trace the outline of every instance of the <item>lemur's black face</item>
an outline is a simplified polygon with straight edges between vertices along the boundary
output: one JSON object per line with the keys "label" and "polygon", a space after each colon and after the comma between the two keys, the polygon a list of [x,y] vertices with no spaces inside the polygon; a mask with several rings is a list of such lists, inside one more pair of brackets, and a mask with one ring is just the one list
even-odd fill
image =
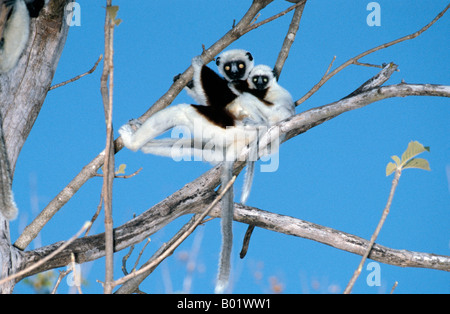
{"label": "lemur's black face", "polygon": [[252,81],[255,86],[257,90],[263,90],[267,88],[268,86],[269,81],[269,77],[265,75],[257,75],[252,77]]}
{"label": "lemur's black face", "polygon": [[232,81],[243,80],[246,72],[246,66],[245,62],[241,61],[232,61],[225,64],[224,64],[223,68],[225,73]]}

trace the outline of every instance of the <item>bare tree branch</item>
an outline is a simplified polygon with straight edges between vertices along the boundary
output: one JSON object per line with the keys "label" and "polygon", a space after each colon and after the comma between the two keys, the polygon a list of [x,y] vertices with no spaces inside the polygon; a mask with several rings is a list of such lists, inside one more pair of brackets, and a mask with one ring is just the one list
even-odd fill
{"label": "bare tree branch", "polygon": [[49,91],[63,86],[71,83],[80,79],[85,76],[93,73],[96,69],[98,65],[103,58],[103,55],[100,55],[100,56],[94,65],[90,70],[71,79],[54,85],[49,88]]}
{"label": "bare tree branch", "polygon": [[104,294],[112,294],[114,276],[114,269],[113,265],[114,257],[113,221],[112,208],[112,195],[114,175],[114,138],[112,121],[113,103],[114,69],[113,62],[114,22],[114,18],[111,14],[112,4],[112,0],[107,0],[106,3],[104,31],[105,43],[105,59],[103,71],[101,78],[101,91],[104,109],[106,126],[106,140],[103,183],[102,189],[102,193],[105,215],[104,221],[105,231],[105,271]]}
{"label": "bare tree branch", "polygon": [[274,71],[277,77],[280,77],[282,69],[287,59],[292,45],[296,37],[296,36],[302,16],[304,8],[306,4],[306,0],[304,1],[299,1],[302,3],[295,9],[293,17],[286,36],[285,37],[283,44],[277,59],[274,67]]}
{"label": "bare tree branch", "polygon": [[362,270],[362,268],[372,249],[384,223],[390,210],[390,206],[391,206],[395,191],[398,185],[399,179],[401,175],[401,170],[396,172],[392,183],[391,190],[389,196],[388,201],[384,210],[381,218],[374,233],[373,233],[371,238],[367,246],[366,252],[362,256],[362,258],[358,266],[346,287],[343,294],[349,294],[353,288],[354,285]]}
{"label": "bare tree branch", "polygon": [[[67,186],[49,203],[33,221],[31,224],[26,227],[14,244],[18,248],[24,250],[46,224],[62,206],[68,202],[71,198],[90,178],[94,177],[100,167],[103,165],[105,152],[103,151],[83,168]],[[202,54],[206,62],[210,61],[225,48],[244,34],[257,13],[274,0],[254,0],[248,11],[235,27],[228,32],[220,39]],[[138,119],[143,121],[156,112],[168,106],[175,98],[192,78],[193,70],[191,65],[158,101]],[[115,152],[118,152],[124,145],[119,137],[115,142]]]}
{"label": "bare tree branch", "polygon": [[[292,217],[269,212],[252,207],[245,206],[236,203],[234,217],[236,221],[248,224],[252,224],[264,229],[308,239],[328,245],[332,247],[362,256],[366,251],[370,241],[347,233]],[[414,267],[450,271],[450,256],[404,250],[398,250],[375,244],[372,249],[369,258],[382,263],[404,267]],[[41,267],[36,269],[28,275],[67,265],[71,258],[70,254],[74,252],[77,264],[97,259],[104,255],[103,244],[101,240],[102,235],[97,235],[76,240],[57,256]],[[151,221],[142,221],[138,216],[131,227],[128,223],[115,229],[116,250],[123,247],[124,241],[128,241],[125,232],[132,228],[133,233],[143,232],[146,236],[150,236],[148,226]],[[65,242],[60,242],[25,253],[24,257],[28,265],[35,263],[60,247]],[[213,217],[220,217],[220,206],[215,206],[209,215]],[[208,205],[204,204],[205,207],[197,207],[191,212],[198,213]],[[146,215],[151,211],[155,214],[155,210],[149,210]],[[158,231],[152,228],[151,233]],[[158,226],[158,230],[164,226]]]}
{"label": "bare tree branch", "polygon": [[[114,230],[115,251],[119,251],[131,245],[142,241],[162,228],[180,216],[190,213],[196,213],[210,204],[216,195],[215,189],[220,183],[220,165],[218,165],[167,198],[140,215]],[[282,122],[278,126],[283,134],[289,139],[341,114],[387,98],[410,96],[429,96],[450,97],[450,86],[437,85],[399,84],[375,88],[352,97],[306,111]],[[236,204],[235,220],[275,231],[307,238],[339,248],[359,255],[363,255],[367,241],[340,231],[305,222],[295,218],[279,215]],[[395,250],[375,245],[369,257],[384,263],[408,267],[423,267],[444,270],[450,270],[450,257],[417,252]],[[66,265],[70,262],[70,254],[75,252],[77,263],[81,263],[99,258],[104,256],[104,233],[79,239],[41,268],[35,270],[38,272]],[[23,268],[39,260],[61,246],[65,242],[59,242],[52,245],[23,253]],[[271,140],[263,137],[260,142],[262,148]],[[211,212],[211,216],[218,216],[218,210]],[[236,167],[243,167],[243,163],[237,163]],[[292,225],[294,229],[288,229]]]}
{"label": "bare tree branch", "polygon": [[69,26],[66,22],[68,11],[64,10],[65,5],[73,0],[52,0],[42,11],[37,19],[32,19],[30,31],[30,42],[15,68],[5,74],[0,75],[0,108],[3,119],[3,128],[12,173],[13,175],[18,156],[39,113],[46,96],[52,80],[67,37]]}
{"label": "bare tree branch", "polygon": [[[220,183],[220,166],[217,166],[137,217],[114,229],[114,239],[110,238],[108,242],[114,241],[113,251],[118,251],[143,240],[180,216],[191,213],[197,213],[211,205],[217,194],[214,190]],[[359,108],[386,98],[410,96],[431,96],[450,97],[450,86],[423,84],[402,84],[380,87],[390,76],[395,65],[391,64],[384,68],[379,77],[363,84],[358,90],[341,100],[330,104],[312,109],[292,117],[277,125],[288,140],[345,112]],[[310,239],[356,254],[363,255],[369,245],[367,241],[359,237],[291,217],[279,215],[236,204],[235,220],[275,231]],[[7,240],[7,249],[11,261],[14,257],[18,262],[14,269],[25,269],[40,261],[42,263],[32,271],[20,276],[16,280],[45,270],[67,265],[71,261],[74,253],[77,263],[94,260],[107,254],[105,248],[105,234],[99,234],[76,240],[72,243],[60,242],[28,252],[22,252],[11,246]],[[105,159],[104,150],[82,170],[48,205],[18,239],[15,245],[24,250],[32,240],[59,209],[64,206],[85,182],[95,176]],[[258,13],[273,0],[254,0],[247,13],[233,28],[211,47],[203,50],[203,59],[210,62],[216,55],[245,33],[295,9],[296,11],[283,47],[289,52],[291,30],[296,30],[301,14],[300,10],[306,1],[296,1],[298,6],[293,6],[269,19],[253,24]],[[418,252],[391,249],[375,244],[368,257],[381,262],[406,267],[422,267],[450,271],[450,257]],[[168,106],[192,77],[193,70],[190,66],[161,98],[140,117],[141,121],[145,120],[154,113]],[[331,77],[350,64],[357,64],[359,59],[373,52],[416,37],[426,30],[444,14],[450,5],[426,26],[415,33],[367,51],[351,59],[332,72],[326,74],[317,86],[317,90]],[[282,67],[288,55],[281,50],[276,66]],[[115,152],[119,151],[123,146],[119,137],[114,143]],[[210,215],[219,217],[219,208],[214,208]],[[241,170],[245,162],[236,164],[235,173]],[[4,253],[3,243],[0,238],[0,256]],[[268,144],[270,140],[262,138],[261,147]],[[8,227],[1,226],[0,233],[5,230],[9,233]],[[298,100],[297,105],[303,101],[308,94]],[[47,257],[48,261],[44,264],[42,260]],[[0,95],[2,85],[0,80]]]}
{"label": "bare tree branch", "polygon": [[358,60],[372,53],[389,47],[404,41],[416,38],[417,37],[427,30],[444,15],[446,11],[450,8],[450,4],[442,11],[429,23],[419,30],[414,33],[384,44],[378,46],[368,50],[348,60],[330,73],[326,75],[308,92],[296,102],[297,106],[305,101],[310,97],[332,77],[342,70],[348,66],[352,64],[357,64]]}
{"label": "bare tree branch", "polygon": [[44,264],[65,249],[77,238],[90,226],[90,222],[86,222],[82,227],[76,234],[57,249],[50,254],[46,256],[37,262],[24,269],[5,278],[1,278],[0,281],[0,285],[4,284],[5,282],[12,281],[17,277],[21,277],[31,272],[35,269],[38,268]]}
{"label": "bare tree branch", "polygon": [[[14,173],[15,165],[21,150],[39,113],[54,75],[68,33],[69,25],[65,23],[68,12],[64,10],[65,4],[73,0],[53,0],[45,8],[37,19],[32,19],[30,33],[32,39],[20,58],[16,67],[7,73],[0,74],[0,114],[2,118],[3,133],[9,165],[11,180]],[[3,278],[17,271],[17,267],[21,264],[22,253],[11,245],[8,221],[0,216],[0,276]],[[0,286],[0,293],[11,293],[15,282],[10,281]],[[5,1],[1,1],[2,8],[0,19],[0,24],[4,25],[8,13],[3,5]]]}
{"label": "bare tree branch", "polygon": [[214,200],[206,209],[194,216],[188,224],[189,226],[182,234],[178,234],[174,237],[174,241],[168,246],[164,245],[164,250],[157,256],[153,258],[145,265],[139,270],[131,273],[115,281],[115,285],[119,285],[124,283],[131,279],[143,274],[154,268],[162,262],[166,258],[171,255],[178,246],[189,236],[210,212],[219,202],[223,198],[225,194],[233,185],[237,176],[233,176],[231,179]]}
{"label": "bare tree branch", "polygon": [[274,20],[280,17],[285,15],[291,11],[302,6],[304,6],[304,3],[307,1],[305,0],[301,0],[301,1],[281,12],[277,14],[258,23],[254,23],[249,25],[244,31],[241,35],[241,36],[248,32],[257,28]]}
{"label": "bare tree branch", "polygon": [[[299,6],[296,6],[288,31],[281,48],[273,70],[274,73],[278,81],[281,74],[281,72],[288,57],[291,48],[296,36],[306,2],[306,0],[294,1],[298,2]],[[244,258],[248,249],[249,244],[254,227],[253,225],[249,225],[244,237],[242,247],[240,254],[240,258]]]}

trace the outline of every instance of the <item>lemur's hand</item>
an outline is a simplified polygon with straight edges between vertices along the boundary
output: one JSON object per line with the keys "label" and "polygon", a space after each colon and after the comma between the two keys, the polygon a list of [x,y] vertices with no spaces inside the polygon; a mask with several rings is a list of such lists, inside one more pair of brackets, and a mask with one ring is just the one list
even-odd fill
{"label": "lemur's hand", "polygon": [[192,60],[192,66],[195,68],[193,69],[197,68],[201,68],[204,64],[204,62],[201,56],[195,56]]}

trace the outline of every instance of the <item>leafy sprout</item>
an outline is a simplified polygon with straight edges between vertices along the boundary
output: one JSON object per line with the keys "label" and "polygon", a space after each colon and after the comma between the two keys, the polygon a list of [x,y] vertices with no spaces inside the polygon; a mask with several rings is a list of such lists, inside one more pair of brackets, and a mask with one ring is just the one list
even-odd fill
{"label": "leafy sprout", "polygon": [[428,161],[422,158],[414,158],[418,155],[426,151],[430,152],[430,148],[423,145],[417,141],[411,141],[408,145],[407,149],[402,155],[401,159],[395,155],[391,157],[395,162],[389,162],[386,168],[386,176],[390,175],[396,171],[401,171],[408,168],[416,168],[426,170],[431,170]]}

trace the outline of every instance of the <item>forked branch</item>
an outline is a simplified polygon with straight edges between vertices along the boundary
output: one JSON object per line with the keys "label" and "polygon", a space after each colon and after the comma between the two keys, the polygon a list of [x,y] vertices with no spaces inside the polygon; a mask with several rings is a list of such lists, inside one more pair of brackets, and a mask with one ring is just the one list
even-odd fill
{"label": "forked branch", "polygon": [[[216,196],[215,188],[220,184],[220,165],[218,165],[153,207],[121,226],[114,229],[115,252],[144,240],[180,216],[191,213],[197,213],[208,206]],[[328,105],[312,109],[297,115],[279,124],[280,131],[289,139],[345,112],[363,107],[369,104],[392,97],[417,96],[429,96],[450,97],[450,86],[436,85],[428,85],[399,84],[375,88],[352,97],[346,98]],[[307,238],[347,251],[361,255],[365,252],[367,241],[345,233],[290,217],[275,214],[236,204],[234,220],[248,224],[253,224],[260,227],[275,231]],[[450,271],[450,257],[417,252],[399,251],[375,245],[373,251],[369,257],[384,263],[394,263],[407,267],[423,267]],[[76,253],[77,264],[97,259],[104,256],[104,234],[99,234],[76,240],[66,249],[35,272],[39,272],[67,265],[70,261],[72,252]],[[60,242],[52,245],[23,253],[23,268],[38,261],[65,243]],[[270,143],[270,139],[263,137],[260,142],[261,148]],[[218,209],[213,209],[211,216],[218,216]],[[375,254],[377,247],[381,247],[379,253]]]}
{"label": "forked branch", "polygon": [[324,75],[320,81],[309,91],[302,97],[295,102],[297,106],[304,102],[316,92],[331,78],[339,72],[348,66],[352,64],[357,64],[360,59],[372,53],[392,46],[407,40],[413,39],[417,37],[427,30],[442,17],[445,13],[450,7],[450,4],[442,11],[429,23],[419,30],[411,34],[392,41],[378,46],[368,50],[348,60],[334,70],[328,74]]}

